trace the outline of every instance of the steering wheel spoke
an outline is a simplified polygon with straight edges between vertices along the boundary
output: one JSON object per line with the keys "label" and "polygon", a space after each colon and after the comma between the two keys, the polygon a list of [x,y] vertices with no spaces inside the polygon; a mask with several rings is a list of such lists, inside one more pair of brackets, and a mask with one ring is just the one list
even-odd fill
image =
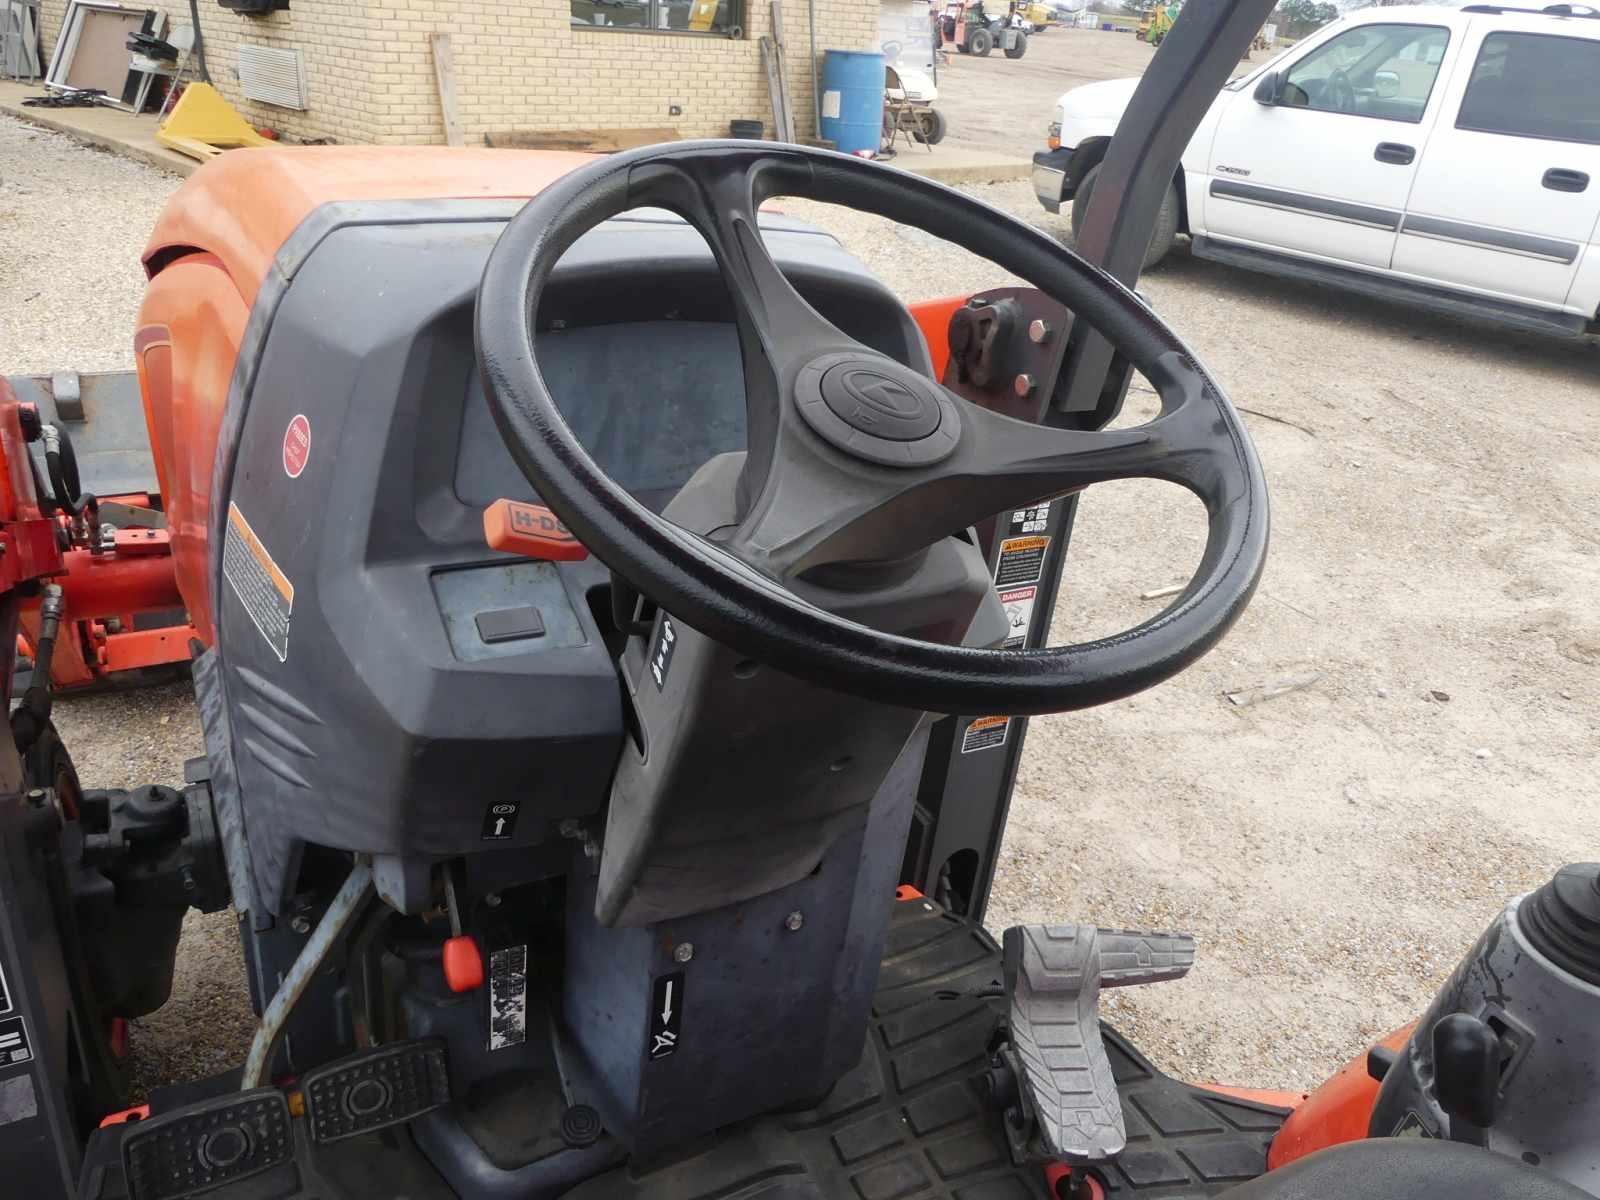
{"label": "steering wheel spoke", "polygon": [[817,312],[795,288],[772,257],[759,230],[759,208],[774,192],[767,188],[795,170],[794,164],[776,156],[691,155],[644,164],[631,171],[628,188],[631,204],[663,207],[686,219],[706,240],[729,292],[740,342],[746,400],[749,456],[741,494],[746,506],[765,484],[785,410],[783,399],[799,367],[826,349],[856,344]]}
{"label": "steering wheel spoke", "polygon": [[764,494],[731,543],[751,563],[776,578],[789,578],[824,565],[901,558],[1006,510],[1080,491],[1096,483],[1135,478],[1158,478],[1184,486],[1213,508],[1227,504],[1225,464],[1218,463],[1199,378],[1178,356],[1169,356],[1155,373],[1163,408],[1152,420],[1134,428],[1105,431],[1055,428],[1018,420],[969,403],[949,393],[942,415],[956,419],[959,429],[952,454],[931,465],[912,469],[856,463],[843,470],[820,455],[786,454]]}

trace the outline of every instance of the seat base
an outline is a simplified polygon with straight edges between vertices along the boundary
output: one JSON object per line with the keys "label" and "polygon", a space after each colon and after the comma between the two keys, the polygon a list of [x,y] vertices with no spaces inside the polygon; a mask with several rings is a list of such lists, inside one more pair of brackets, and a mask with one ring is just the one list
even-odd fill
{"label": "seat base", "polygon": [[1325,1149],[1279,1169],[1229,1193],[1228,1200],[1594,1200],[1590,1194],[1549,1173],[1500,1154],[1455,1142],[1415,1138],[1385,1138],[1351,1142]]}

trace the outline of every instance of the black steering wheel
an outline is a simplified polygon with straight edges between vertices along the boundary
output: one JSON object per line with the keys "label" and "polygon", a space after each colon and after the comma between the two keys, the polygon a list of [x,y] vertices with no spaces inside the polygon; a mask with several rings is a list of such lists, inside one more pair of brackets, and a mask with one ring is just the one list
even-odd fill
{"label": "black steering wheel", "polygon": [[1346,71],[1342,69],[1335,69],[1328,78],[1329,99],[1333,108],[1341,112],[1352,113],[1356,111],[1358,103],[1356,90]]}
{"label": "black steering wheel", "polygon": [[[586,164],[536,196],[508,224],[489,256],[478,292],[475,325],[479,366],[492,412],[514,459],[540,496],[596,557],[682,622],[740,653],[830,688],[905,707],[948,713],[1023,715],[1083,708],[1135,693],[1178,673],[1216,643],[1246,606],[1262,571],[1268,539],[1267,495],[1259,461],[1232,405],[1178,338],[1127,288],[1029,225],[943,185],[845,155],[798,147],[714,141],[647,147]],[[732,295],[743,355],[749,446],[739,488],[739,522],[726,539],[713,542],[653,514],[602,472],[566,425],[540,372],[532,324],[560,256],[584,233],[623,211],[648,206],[679,213],[706,238]],[[988,258],[1060,302],[1104,334],[1156,388],[1160,415],[1140,427],[1112,431],[1073,431],[1018,421],[968,403],[933,380],[851,339],[818,314],[787,281],[763,245],[755,214],[763,201],[778,194],[832,202],[914,226],[959,245],[982,245]],[[1206,504],[1209,534],[1197,574],[1164,612],[1115,636],[1067,647],[1006,651],[945,645],[885,634],[811,605],[788,587],[804,572],[831,565],[900,559],[997,513],[1110,479],[1155,477],[1187,487]]]}

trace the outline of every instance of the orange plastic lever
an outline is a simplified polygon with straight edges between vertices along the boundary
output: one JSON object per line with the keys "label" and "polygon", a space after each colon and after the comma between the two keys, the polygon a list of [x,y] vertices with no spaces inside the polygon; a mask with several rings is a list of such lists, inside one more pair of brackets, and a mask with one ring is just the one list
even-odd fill
{"label": "orange plastic lever", "polygon": [[588,551],[551,511],[543,506],[500,499],[484,510],[483,522],[486,541],[491,548],[539,560],[556,561],[577,561],[588,557]]}

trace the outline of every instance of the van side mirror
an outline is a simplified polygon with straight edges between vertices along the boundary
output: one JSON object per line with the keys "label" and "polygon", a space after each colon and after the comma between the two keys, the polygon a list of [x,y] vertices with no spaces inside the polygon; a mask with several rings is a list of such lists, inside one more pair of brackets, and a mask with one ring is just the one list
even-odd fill
{"label": "van side mirror", "polygon": [[1268,72],[1258,83],[1253,94],[1254,101],[1264,105],[1271,106],[1279,104],[1283,94],[1284,77],[1281,72]]}

